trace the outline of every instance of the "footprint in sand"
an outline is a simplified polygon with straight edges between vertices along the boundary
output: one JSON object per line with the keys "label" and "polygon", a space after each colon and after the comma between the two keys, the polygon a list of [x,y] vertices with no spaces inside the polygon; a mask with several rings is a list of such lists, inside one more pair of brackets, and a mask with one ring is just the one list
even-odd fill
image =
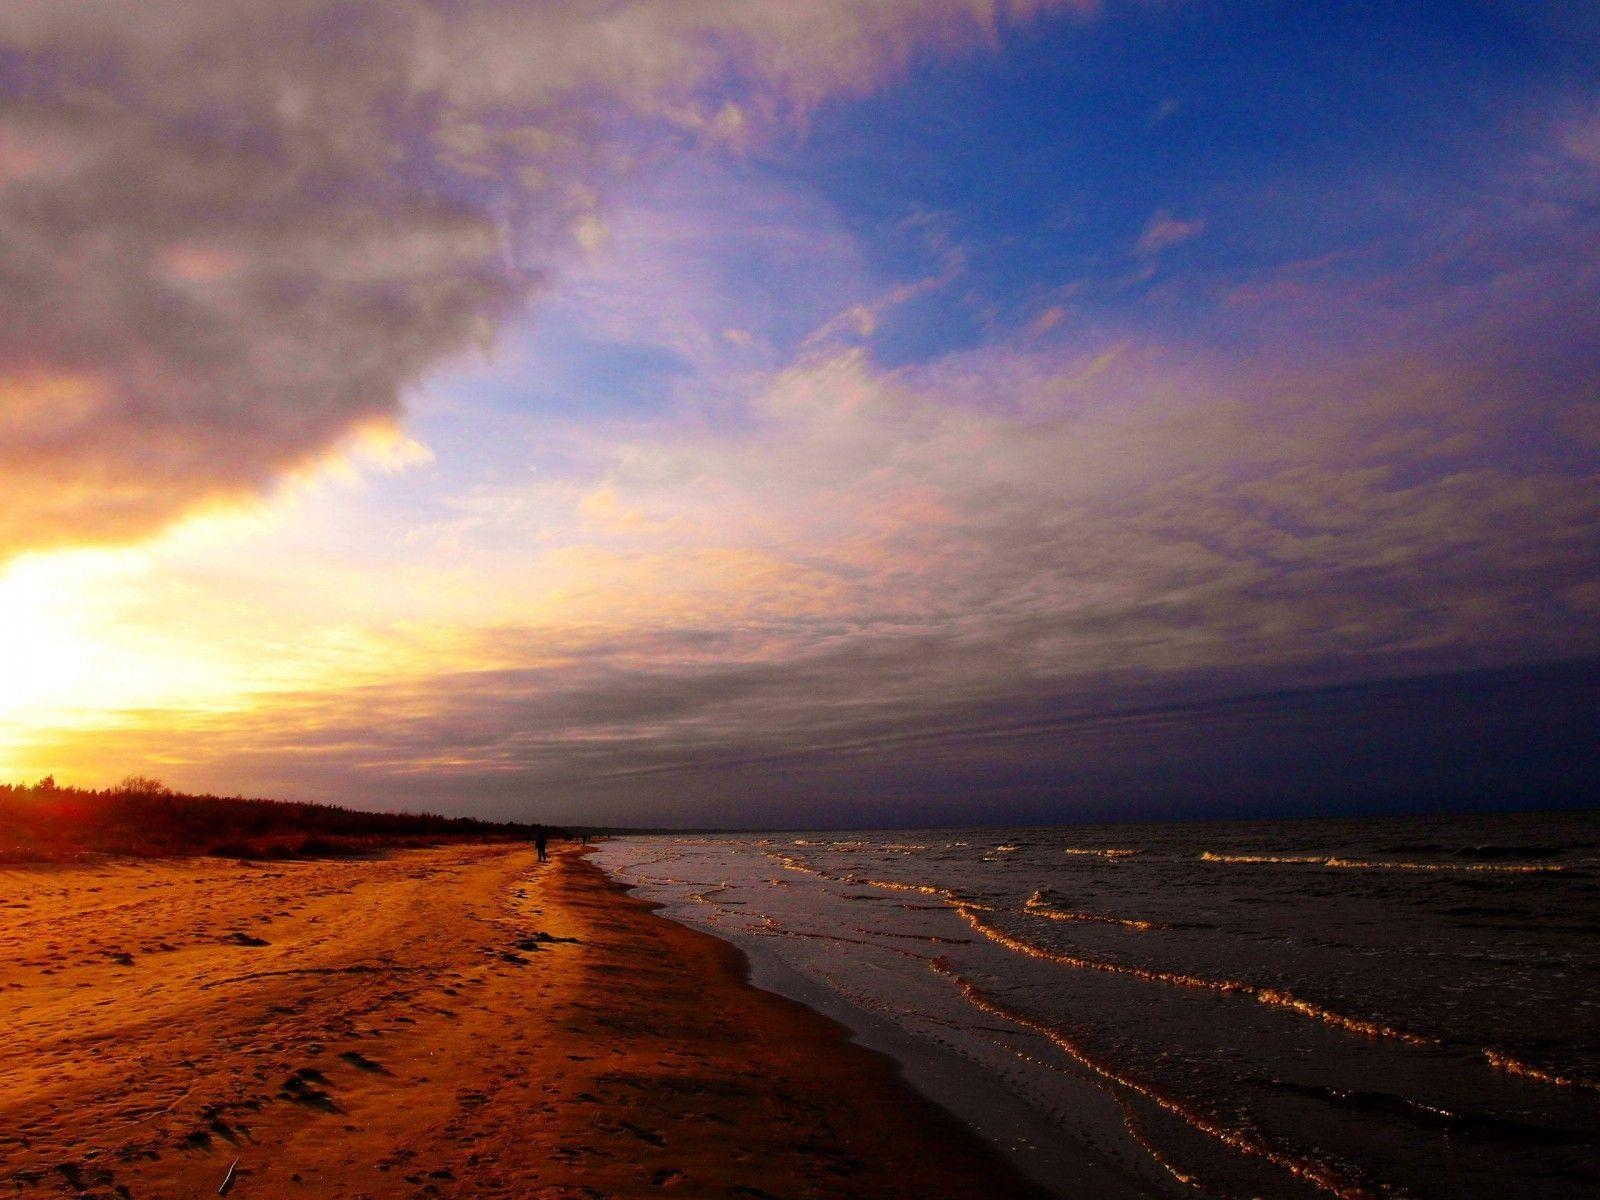
{"label": "footprint in sand", "polygon": [[341,1111],[329,1093],[316,1085],[327,1083],[326,1077],[313,1068],[300,1068],[285,1081],[279,1093],[280,1097],[321,1111],[332,1113]]}
{"label": "footprint in sand", "polygon": [[112,1175],[104,1169],[85,1169],[81,1164],[74,1162],[65,1162],[56,1165],[54,1169],[65,1180],[69,1187],[80,1190],[90,1187],[107,1185],[112,1181]]}
{"label": "footprint in sand", "polygon": [[658,1147],[666,1145],[666,1138],[660,1132],[646,1129],[631,1122],[620,1122],[621,1128],[641,1140]]}
{"label": "footprint in sand", "polygon": [[357,1051],[352,1050],[339,1053],[338,1057],[356,1068],[367,1072],[386,1075],[390,1074],[387,1068]]}

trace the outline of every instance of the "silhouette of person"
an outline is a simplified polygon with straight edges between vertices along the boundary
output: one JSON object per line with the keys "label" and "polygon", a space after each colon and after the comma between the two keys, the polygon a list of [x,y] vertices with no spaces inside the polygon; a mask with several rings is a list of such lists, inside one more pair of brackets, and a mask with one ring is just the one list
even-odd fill
{"label": "silhouette of person", "polygon": [[543,862],[548,860],[547,847],[547,834],[542,828],[536,832],[535,843],[538,860]]}

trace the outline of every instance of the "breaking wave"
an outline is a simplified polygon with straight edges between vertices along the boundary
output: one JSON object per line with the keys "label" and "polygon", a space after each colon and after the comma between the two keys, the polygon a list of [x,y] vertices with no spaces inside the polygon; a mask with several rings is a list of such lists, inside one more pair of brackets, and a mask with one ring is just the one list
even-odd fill
{"label": "breaking wave", "polygon": [[[1150,1101],[1199,1132],[1246,1156],[1259,1158],[1343,1200],[1372,1200],[1375,1193],[1336,1169],[1295,1154],[1244,1128],[1230,1127],[1151,1084],[1124,1073],[1094,1056],[1078,1041],[1056,1026],[1035,1018],[993,998],[969,980],[956,973],[947,960],[936,958],[930,964],[934,970],[949,977],[967,1001],[982,1012],[1009,1021],[1044,1037],[1085,1070]],[[1185,1183],[1196,1184],[1195,1178],[1172,1171]],[[1160,1155],[1156,1159],[1172,1170]]]}
{"label": "breaking wave", "polygon": [[[1213,979],[1181,972],[1157,970],[1051,950],[1002,931],[980,913],[977,907],[957,901],[954,907],[970,926],[992,942],[1026,956],[1074,968],[1099,971],[1158,984],[1247,997],[1259,1003],[1292,1012],[1334,1028],[1365,1037],[1391,1040],[1413,1046],[1446,1046],[1444,1039],[1398,1028],[1385,1023],[1341,1014],[1278,988],[1231,979]],[[1600,1091],[1600,1082],[1532,1065],[1492,1048],[1481,1047],[1476,1050],[1493,1069],[1557,1087]]]}
{"label": "breaking wave", "polygon": [[1426,863],[1419,862],[1358,860],[1333,856],[1224,854],[1207,850],[1198,855],[1201,861],[1238,865],[1272,864],[1321,866],[1327,868],[1365,870],[1394,870],[1428,872],[1464,872],[1526,874],[1561,872],[1567,868],[1559,864]]}
{"label": "breaking wave", "polygon": [[1127,918],[1060,908],[1049,899],[1041,889],[1034,892],[1024,903],[1024,911],[1033,916],[1057,921],[1105,924],[1143,932],[1170,927],[1163,924],[1146,920]]}

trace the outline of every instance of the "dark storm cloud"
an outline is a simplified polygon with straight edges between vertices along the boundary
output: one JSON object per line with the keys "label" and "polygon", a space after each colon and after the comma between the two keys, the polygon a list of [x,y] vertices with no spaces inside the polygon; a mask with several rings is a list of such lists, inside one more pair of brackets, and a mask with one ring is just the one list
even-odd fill
{"label": "dark storm cloud", "polygon": [[555,5],[366,0],[13,0],[0,9],[0,438],[0,557],[47,545],[132,540],[205,503],[261,492],[287,471],[310,464],[356,430],[394,419],[406,391],[446,358],[482,343],[595,218],[602,124],[624,117],[685,136],[737,141],[777,111],[802,109],[833,92],[861,89],[902,66],[917,49],[969,41],[1001,19],[1048,7],[1023,0],[949,0],[920,4],[829,0],[803,5],[716,1],[667,5],[610,0]]}

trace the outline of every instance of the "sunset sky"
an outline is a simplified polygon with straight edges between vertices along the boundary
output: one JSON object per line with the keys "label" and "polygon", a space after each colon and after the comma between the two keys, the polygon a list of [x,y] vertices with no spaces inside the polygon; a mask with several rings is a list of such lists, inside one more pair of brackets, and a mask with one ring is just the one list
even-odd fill
{"label": "sunset sky", "polygon": [[1359,810],[1392,805],[1596,801],[1600,774],[1590,740],[1600,689],[1600,10],[1586,0],[1373,5],[1175,0],[6,0],[0,27],[0,778],[105,785],[138,771],[187,789],[569,821],[810,825]]}

